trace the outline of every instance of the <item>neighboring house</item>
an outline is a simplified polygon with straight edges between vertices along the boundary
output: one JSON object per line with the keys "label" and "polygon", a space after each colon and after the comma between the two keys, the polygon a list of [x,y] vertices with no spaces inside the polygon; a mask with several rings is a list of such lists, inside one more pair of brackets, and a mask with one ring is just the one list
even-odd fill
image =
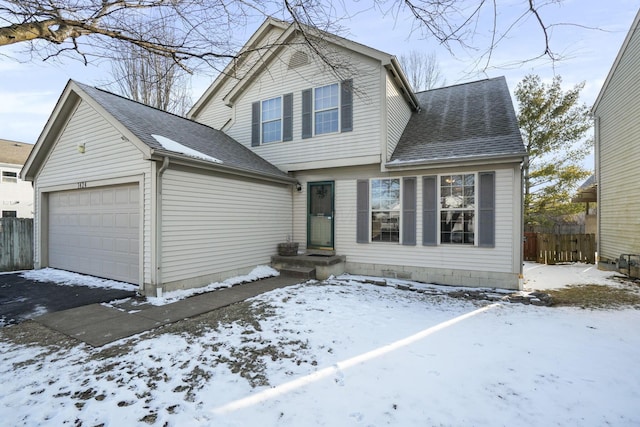
{"label": "neighboring house", "polygon": [[623,254],[631,254],[640,255],[640,175],[638,167],[640,162],[640,12],[639,11],[607,77],[592,109],[595,120],[595,160],[598,201],[598,223],[597,232],[599,267],[605,269],[615,268],[618,258]]}
{"label": "neighboring house", "polygon": [[595,175],[591,175],[577,190],[575,196],[571,199],[572,203],[585,203],[584,220],[584,233],[589,234],[597,234],[597,206],[595,209],[589,204],[597,202],[597,187]]}
{"label": "neighboring house", "polygon": [[[37,207],[36,226],[36,265],[63,268],[139,283],[146,293],[202,285],[269,263],[278,243],[291,235],[307,251],[326,255],[335,253],[346,258],[345,272],[400,277],[435,283],[519,289],[522,270],[522,166],[526,156],[505,78],[490,79],[414,94],[395,57],[339,37],[316,31],[331,50],[331,57],[349,61],[350,74],[338,77],[302,42],[294,26],[268,18],[247,43],[250,53],[227,67],[190,111],[190,121],[72,81],[67,86],[23,171],[24,178],[35,181]],[[114,277],[118,265],[126,274]]]}
{"label": "neighboring house", "polygon": [[33,188],[30,182],[23,181],[20,177],[20,172],[34,145],[4,139],[0,139],[0,209],[2,217],[33,218]]}

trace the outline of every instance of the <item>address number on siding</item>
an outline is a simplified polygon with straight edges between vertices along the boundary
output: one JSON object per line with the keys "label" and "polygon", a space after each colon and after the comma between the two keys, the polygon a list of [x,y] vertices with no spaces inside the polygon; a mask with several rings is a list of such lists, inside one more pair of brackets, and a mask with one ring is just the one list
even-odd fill
{"label": "address number on siding", "polygon": [[78,182],[78,189],[82,189],[87,188],[87,182]]}

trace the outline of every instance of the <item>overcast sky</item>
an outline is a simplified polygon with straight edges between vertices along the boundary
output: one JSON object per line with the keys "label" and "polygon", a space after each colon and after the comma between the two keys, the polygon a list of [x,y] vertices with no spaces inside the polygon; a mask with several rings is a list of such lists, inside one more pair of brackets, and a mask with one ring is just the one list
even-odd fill
{"label": "overcast sky", "polygon": [[[532,17],[517,24],[493,53],[491,65],[484,73],[478,72],[476,63],[482,51],[455,49],[454,56],[432,40],[422,38],[417,30],[412,30],[411,18],[405,10],[385,14],[371,10],[353,14],[353,18],[340,22],[347,32],[342,35],[355,41],[397,56],[416,50],[434,52],[448,85],[489,77],[506,76],[511,93],[526,74],[534,73],[549,81],[554,75],[561,75],[567,88],[585,80],[586,86],[582,93],[582,101],[592,106],[640,6],[640,0],[565,0],[561,5],[550,4],[541,9],[542,17],[547,23],[571,23],[576,25],[554,27],[551,34],[551,49],[565,58],[553,64],[546,58],[526,63],[520,61],[538,56],[544,49],[542,33]],[[0,46],[0,138],[30,143],[36,142],[68,79],[74,79],[87,84],[99,86],[109,79],[109,66],[85,66],[76,61],[69,60],[62,64],[53,64],[38,62],[20,63],[11,59],[13,49]],[[524,0],[500,0],[499,31],[515,21],[526,9],[528,2]],[[192,81],[194,103],[216,76],[212,74],[195,76]],[[491,27],[488,22],[482,22],[472,43],[486,48]],[[237,36],[245,41],[261,22],[256,22]],[[365,1],[351,3],[349,12],[363,9]]]}

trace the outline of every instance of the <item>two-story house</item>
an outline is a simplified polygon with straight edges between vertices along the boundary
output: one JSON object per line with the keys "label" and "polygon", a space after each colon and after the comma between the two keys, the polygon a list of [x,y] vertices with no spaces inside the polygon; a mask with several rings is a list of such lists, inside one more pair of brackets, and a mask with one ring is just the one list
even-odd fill
{"label": "two-story house", "polygon": [[[324,59],[306,44],[295,26],[268,18],[246,44],[247,54],[227,66],[184,119],[73,81],[68,84],[23,171],[24,178],[36,182],[36,265],[56,267],[139,283],[145,293],[203,285],[269,263],[278,243],[290,236],[308,253],[341,255],[344,272],[399,277],[441,284],[519,288],[522,260],[522,165],[526,158],[505,78],[488,79],[414,94],[395,56],[310,28],[307,33],[324,42]],[[341,62],[339,71],[327,65],[326,58]]]}
{"label": "two-story house", "polygon": [[32,149],[33,145],[4,139],[0,139],[0,209],[2,217],[33,218],[33,188],[30,182],[23,181],[20,177],[20,172]]}

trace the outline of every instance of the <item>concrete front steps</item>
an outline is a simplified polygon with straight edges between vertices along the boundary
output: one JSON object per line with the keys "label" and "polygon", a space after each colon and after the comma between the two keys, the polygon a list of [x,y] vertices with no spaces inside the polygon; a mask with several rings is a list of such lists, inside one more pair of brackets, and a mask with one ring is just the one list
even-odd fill
{"label": "concrete front steps", "polygon": [[292,256],[285,256],[275,255],[271,257],[271,265],[283,275],[293,277],[297,277],[308,280],[311,279],[325,280],[331,276],[336,276],[344,273],[345,269],[346,256],[335,255],[335,252],[308,252],[304,254]]}

